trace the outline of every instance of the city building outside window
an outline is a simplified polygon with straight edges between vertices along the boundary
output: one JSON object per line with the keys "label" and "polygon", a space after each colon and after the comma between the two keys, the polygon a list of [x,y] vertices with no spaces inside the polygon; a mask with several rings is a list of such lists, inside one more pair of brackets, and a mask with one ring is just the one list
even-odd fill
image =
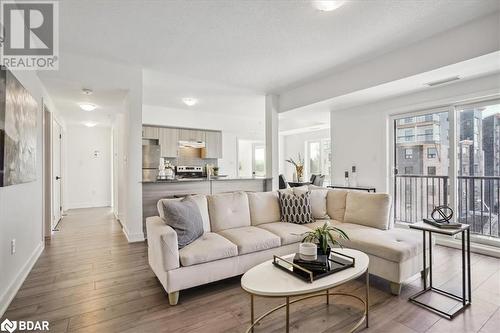
{"label": "city building outside window", "polygon": [[413,149],[409,148],[408,148],[406,149],[405,150],[405,159],[412,159],[413,155]]}
{"label": "city building outside window", "polygon": [[428,167],[427,168],[427,174],[430,175],[436,175],[436,167],[434,166],[430,166]]}

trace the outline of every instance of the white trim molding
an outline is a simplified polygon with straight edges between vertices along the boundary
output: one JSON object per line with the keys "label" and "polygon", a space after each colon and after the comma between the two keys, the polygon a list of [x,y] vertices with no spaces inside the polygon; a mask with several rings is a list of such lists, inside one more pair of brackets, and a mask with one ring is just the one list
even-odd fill
{"label": "white trim molding", "polygon": [[129,232],[125,224],[122,223],[122,230],[126,237],[129,243],[136,242],[141,242],[145,241],[145,237],[143,232],[132,234]]}
{"label": "white trim molding", "polygon": [[42,240],[35,249],[27,261],[12,282],[7,288],[3,295],[0,296],[0,317],[2,317],[5,312],[17,293],[36,262],[43,251],[44,247],[44,243]]}

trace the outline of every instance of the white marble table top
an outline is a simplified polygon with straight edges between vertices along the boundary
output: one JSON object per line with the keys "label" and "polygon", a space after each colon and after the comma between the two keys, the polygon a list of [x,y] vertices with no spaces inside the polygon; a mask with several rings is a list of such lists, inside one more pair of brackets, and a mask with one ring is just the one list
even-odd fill
{"label": "white marble table top", "polygon": [[[241,281],[241,285],[244,290],[254,295],[279,297],[303,295],[332,288],[354,279],[360,276],[367,270],[369,262],[368,256],[364,253],[360,251],[351,249],[336,249],[334,250],[355,258],[355,267],[349,268],[319,279],[311,283],[302,280],[274,266],[271,260],[267,261],[252,268],[243,275]],[[281,257],[292,261],[294,254],[283,256]]]}

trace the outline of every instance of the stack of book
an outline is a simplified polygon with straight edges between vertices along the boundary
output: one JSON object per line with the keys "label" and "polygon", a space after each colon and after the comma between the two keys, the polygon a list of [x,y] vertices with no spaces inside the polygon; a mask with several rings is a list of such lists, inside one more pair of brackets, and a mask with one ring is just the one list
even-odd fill
{"label": "stack of book", "polygon": [[308,260],[301,258],[300,254],[296,253],[294,258],[293,261],[294,264],[301,266],[301,267],[314,272],[324,272],[328,271],[328,256],[324,255],[317,255],[317,258],[313,260]]}

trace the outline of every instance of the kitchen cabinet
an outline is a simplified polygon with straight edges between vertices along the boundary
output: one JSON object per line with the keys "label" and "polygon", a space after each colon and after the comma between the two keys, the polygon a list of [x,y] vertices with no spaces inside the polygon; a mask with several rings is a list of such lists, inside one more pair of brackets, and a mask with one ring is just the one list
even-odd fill
{"label": "kitchen cabinet", "polygon": [[142,129],[142,138],[147,139],[159,139],[159,128],[157,127],[147,126],[143,126]]}
{"label": "kitchen cabinet", "polygon": [[205,144],[206,146],[204,154],[204,158],[222,158],[222,132],[218,131],[206,131],[205,134]]}
{"label": "kitchen cabinet", "polygon": [[204,142],[205,140],[205,135],[206,131],[201,130],[181,129],[179,131],[179,140],[184,141],[200,141]]}
{"label": "kitchen cabinet", "polygon": [[178,144],[179,138],[179,129],[171,128],[159,128],[159,143],[161,147],[161,157],[177,157]]}

